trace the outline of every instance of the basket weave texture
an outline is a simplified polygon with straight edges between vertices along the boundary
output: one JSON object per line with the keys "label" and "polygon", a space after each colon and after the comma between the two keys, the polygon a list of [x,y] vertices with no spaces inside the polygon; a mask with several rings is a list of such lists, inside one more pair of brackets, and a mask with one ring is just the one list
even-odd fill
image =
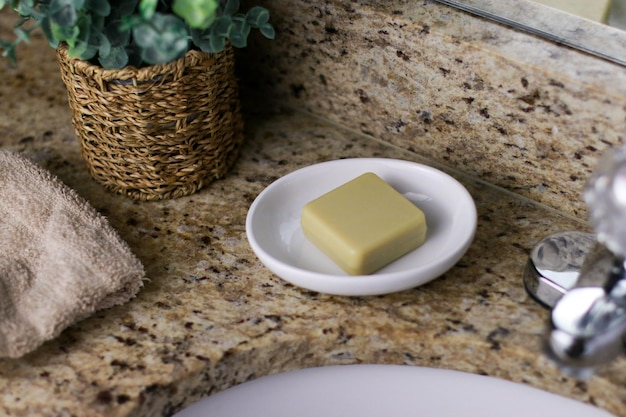
{"label": "basket weave texture", "polygon": [[232,46],[217,54],[208,54],[190,50],[186,55],[171,63],[141,68],[128,67],[117,70],[105,69],[82,60],[69,58],[66,45],[60,45],[57,52],[62,77],[67,89],[73,125],[81,146],[81,152],[94,179],[110,190],[138,200],[153,200],[174,198],[194,193],[215,179],[226,174],[236,159],[243,140],[243,128],[237,82],[234,72],[234,54]]}

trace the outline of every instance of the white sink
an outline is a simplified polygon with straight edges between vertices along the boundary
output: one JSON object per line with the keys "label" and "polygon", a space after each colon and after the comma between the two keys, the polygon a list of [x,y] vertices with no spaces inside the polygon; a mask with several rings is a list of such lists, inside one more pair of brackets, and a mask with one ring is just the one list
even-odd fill
{"label": "white sink", "polygon": [[178,413],[175,417],[401,417],[419,416],[430,417],[518,417],[541,416],[595,417],[611,417],[609,413],[589,405],[542,391],[528,386],[495,378],[454,371],[411,366],[391,365],[346,365],[305,369],[260,378],[231,388],[201,401]]}

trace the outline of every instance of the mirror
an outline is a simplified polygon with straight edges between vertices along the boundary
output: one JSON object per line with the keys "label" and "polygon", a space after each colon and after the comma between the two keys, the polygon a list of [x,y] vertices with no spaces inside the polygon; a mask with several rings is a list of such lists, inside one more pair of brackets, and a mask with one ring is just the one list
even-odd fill
{"label": "mirror", "polygon": [[597,22],[606,24],[624,29],[623,18],[624,20],[623,8],[626,3],[624,0],[596,0],[592,1],[586,0],[532,0],[538,3],[543,4],[556,9]]}
{"label": "mirror", "polygon": [[626,0],[465,0],[437,0],[437,1],[498,22],[585,52],[621,65],[626,66]]}

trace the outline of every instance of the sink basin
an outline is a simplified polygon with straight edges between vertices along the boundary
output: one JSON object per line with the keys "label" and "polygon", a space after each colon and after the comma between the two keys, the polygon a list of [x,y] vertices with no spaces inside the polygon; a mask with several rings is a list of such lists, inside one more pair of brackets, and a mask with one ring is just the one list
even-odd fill
{"label": "sink basin", "polygon": [[178,413],[174,417],[206,417],[210,416],[231,417],[397,417],[421,416],[438,417],[485,417],[496,416],[519,417],[557,415],[572,417],[611,417],[608,412],[580,402],[545,392],[525,385],[490,377],[454,371],[402,365],[345,365],[305,369],[263,377],[231,388],[201,401]]}

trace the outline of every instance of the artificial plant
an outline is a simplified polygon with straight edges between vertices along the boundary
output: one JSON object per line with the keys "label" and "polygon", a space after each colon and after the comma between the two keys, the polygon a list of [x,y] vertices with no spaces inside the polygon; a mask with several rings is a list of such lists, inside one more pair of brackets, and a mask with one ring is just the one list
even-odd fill
{"label": "artificial plant", "polygon": [[1,53],[16,62],[16,45],[29,41],[33,30],[40,28],[52,47],[56,48],[62,42],[68,45],[70,56],[97,63],[105,68],[121,68],[128,65],[138,67],[169,62],[183,56],[191,47],[210,53],[221,52],[228,41],[236,48],[246,47],[251,29],[258,29],[266,38],[273,39],[276,33],[269,20],[269,11],[261,6],[254,6],[245,13],[239,12],[239,0],[0,0],[0,10],[7,6],[20,15],[14,28],[15,38],[10,41],[0,40]]}

